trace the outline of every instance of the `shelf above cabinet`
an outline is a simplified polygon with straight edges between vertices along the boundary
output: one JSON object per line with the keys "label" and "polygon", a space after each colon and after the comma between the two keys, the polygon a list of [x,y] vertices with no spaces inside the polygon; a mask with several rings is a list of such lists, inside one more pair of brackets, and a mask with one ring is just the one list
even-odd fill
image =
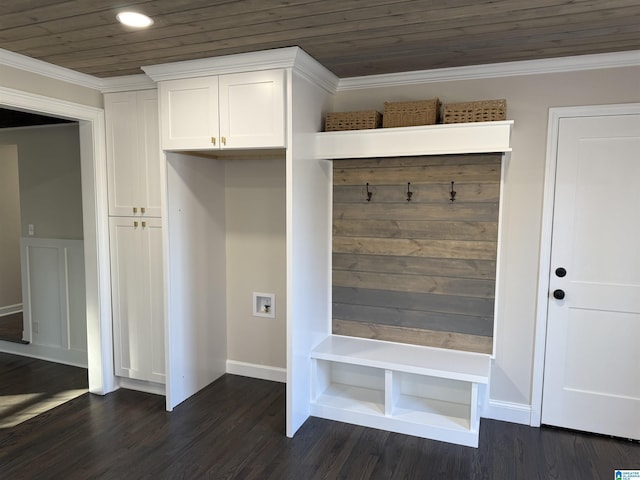
{"label": "shelf above cabinet", "polygon": [[510,141],[513,120],[501,121],[454,124],[445,124],[424,126],[329,132],[323,132],[315,134],[315,157],[319,159],[366,158],[401,156],[511,152]]}

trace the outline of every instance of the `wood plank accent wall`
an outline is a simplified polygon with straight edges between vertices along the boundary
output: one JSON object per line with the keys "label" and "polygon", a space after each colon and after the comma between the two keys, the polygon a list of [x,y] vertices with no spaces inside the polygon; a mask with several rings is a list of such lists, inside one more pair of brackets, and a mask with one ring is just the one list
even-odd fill
{"label": "wood plank accent wall", "polygon": [[[350,160],[335,160],[333,170],[333,332],[337,334],[486,353],[492,353],[493,338],[495,281],[502,154],[473,154]],[[450,201],[451,181],[456,192],[455,201]],[[412,192],[411,201],[407,201],[407,182]],[[366,183],[372,193],[371,201],[367,201]]]}

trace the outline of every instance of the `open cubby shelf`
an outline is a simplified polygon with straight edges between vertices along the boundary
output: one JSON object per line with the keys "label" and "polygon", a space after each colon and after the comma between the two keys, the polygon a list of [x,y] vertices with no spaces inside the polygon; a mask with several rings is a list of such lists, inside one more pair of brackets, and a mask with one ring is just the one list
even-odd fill
{"label": "open cubby shelf", "polygon": [[469,446],[477,447],[479,430],[478,387],[489,382],[490,355],[342,336],[330,335],[311,352],[313,373],[312,384],[313,388],[310,412],[314,416]]}

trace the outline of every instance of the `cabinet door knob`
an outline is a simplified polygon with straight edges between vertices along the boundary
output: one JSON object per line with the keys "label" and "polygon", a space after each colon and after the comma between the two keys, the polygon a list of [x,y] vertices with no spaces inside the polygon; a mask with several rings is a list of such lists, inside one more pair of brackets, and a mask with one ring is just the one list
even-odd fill
{"label": "cabinet door knob", "polygon": [[216,139],[215,137],[211,137],[211,141],[213,145],[216,145]]}
{"label": "cabinet door knob", "polygon": [[145,212],[145,207],[141,207],[141,213],[144,214]]}
{"label": "cabinet door knob", "polygon": [[138,221],[134,221],[133,223],[134,227],[138,227]]}
{"label": "cabinet door knob", "polygon": [[141,225],[143,228],[146,227],[146,221],[142,221],[141,224]]}
{"label": "cabinet door knob", "polygon": [[226,145],[226,137],[222,136],[224,137],[221,137],[221,143],[224,145]]}
{"label": "cabinet door knob", "polygon": [[133,207],[133,213],[136,214],[137,212],[137,207]]}

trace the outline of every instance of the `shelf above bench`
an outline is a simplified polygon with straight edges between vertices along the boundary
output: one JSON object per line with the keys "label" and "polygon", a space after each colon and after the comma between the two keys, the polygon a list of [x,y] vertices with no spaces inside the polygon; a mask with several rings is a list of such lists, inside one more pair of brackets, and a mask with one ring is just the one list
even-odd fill
{"label": "shelf above bench", "polygon": [[511,152],[510,141],[513,120],[504,121],[430,125],[426,126],[323,132],[315,134],[315,156],[319,159],[370,158],[400,156]]}

